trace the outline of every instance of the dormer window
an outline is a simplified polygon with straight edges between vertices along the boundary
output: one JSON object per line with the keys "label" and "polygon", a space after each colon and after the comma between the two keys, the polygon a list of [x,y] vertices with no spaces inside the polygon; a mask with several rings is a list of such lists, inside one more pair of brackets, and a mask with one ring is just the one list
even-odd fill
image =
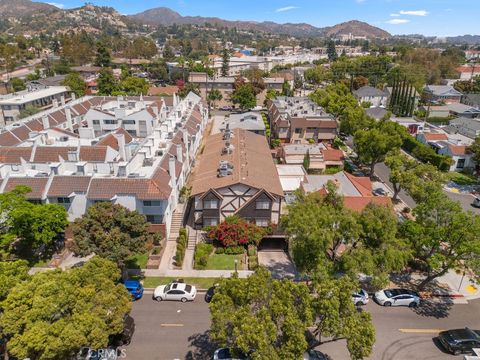
{"label": "dormer window", "polygon": [[270,201],[266,200],[257,200],[256,203],[256,209],[259,210],[269,210],[270,208]]}
{"label": "dormer window", "polygon": [[203,203],[203,208],[206,209],[218,209],[218,200],[214,199],[210,200],[204,200]]}

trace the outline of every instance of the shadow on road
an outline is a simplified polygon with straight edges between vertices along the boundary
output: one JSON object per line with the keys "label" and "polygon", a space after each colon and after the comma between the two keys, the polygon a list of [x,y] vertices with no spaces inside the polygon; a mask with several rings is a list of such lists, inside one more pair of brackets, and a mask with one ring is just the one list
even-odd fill
{"label": "shadow on road", "polygon": [[422,300],[421,305],[413,309],[415,313],[421,316],[430,317],[434,317],[438,319],[443,318],[447,318],[453,305],[453,301],[447,298],[443,298],[445,299],[437,300],[428,299]]}
{"label": "shadow on road", "polygon": [[208,331],[202,333],[194,334],[188,338],[189,343],[189,347],[192,348],[187,354],[185,358],[187,360],[209,360],[213,358],[213,354],[216,348],[215,344],[211,343],[209,336]]}

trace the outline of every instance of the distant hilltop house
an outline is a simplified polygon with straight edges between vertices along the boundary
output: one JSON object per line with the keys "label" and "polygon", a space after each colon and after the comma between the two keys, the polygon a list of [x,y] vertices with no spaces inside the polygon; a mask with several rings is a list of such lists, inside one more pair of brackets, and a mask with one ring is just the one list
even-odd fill
{"label": "distant hilltop house", "polygon": [[446,85],[427,85],[424,89],[424,96],[428,102],[435,102],[448,104],[455,103],[459,103],[463,94],[452,87],[454,86]]}
{"label": "distant hilltop house", "polygon": [[480,65],[478,64],[467,64],[456,68],[456,70],[459,74],[460,76],[460,80],[470,80],[475,77],[480,76]]}
{"label": "distant hilltop house", "polygon": [[388,94],[382,90],[369,86],[363,86],[357,90],[353,91],[353,95],[356,97],[360,104],[363,103],[370,103],[372,107],[387,107]]}

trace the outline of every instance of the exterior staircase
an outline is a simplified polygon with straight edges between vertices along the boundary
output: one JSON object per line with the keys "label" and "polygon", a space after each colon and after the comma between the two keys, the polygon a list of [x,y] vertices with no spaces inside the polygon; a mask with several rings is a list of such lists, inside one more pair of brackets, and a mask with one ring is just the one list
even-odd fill
{"label": "exterior staircase", "polygon": [[176,240],[179,234],[179,231],[183,224],[183,212],[179,212],[175,211],[172,216],[171,226],[170,231],[169,239],[167,240]]}
{"label": "exterior staircase", "polygon": [[188,229],[189,231],[188,235],[189,234],[187,246],[187,249],[192,250],[194,250],[197,242],[197,230],[195,230],[189,227]]}

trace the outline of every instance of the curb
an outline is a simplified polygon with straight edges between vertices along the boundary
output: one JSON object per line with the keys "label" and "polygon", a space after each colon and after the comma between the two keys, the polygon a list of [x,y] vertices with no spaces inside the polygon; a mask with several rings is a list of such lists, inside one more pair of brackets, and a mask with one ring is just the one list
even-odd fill
{"label": "curb", "polygon": [[[155,289],[156,288],[144,288],[144,294],[153,294],[153,293]],[[197,293],[206,293],[208,289],[197,289]]]}
{"label": "curb", "polygon": [[444,294],[426,293],[421,293],[420,295],[424,298],[431,298],[435,297],[446,298],[462,298],[466,297],[462,294]]}

